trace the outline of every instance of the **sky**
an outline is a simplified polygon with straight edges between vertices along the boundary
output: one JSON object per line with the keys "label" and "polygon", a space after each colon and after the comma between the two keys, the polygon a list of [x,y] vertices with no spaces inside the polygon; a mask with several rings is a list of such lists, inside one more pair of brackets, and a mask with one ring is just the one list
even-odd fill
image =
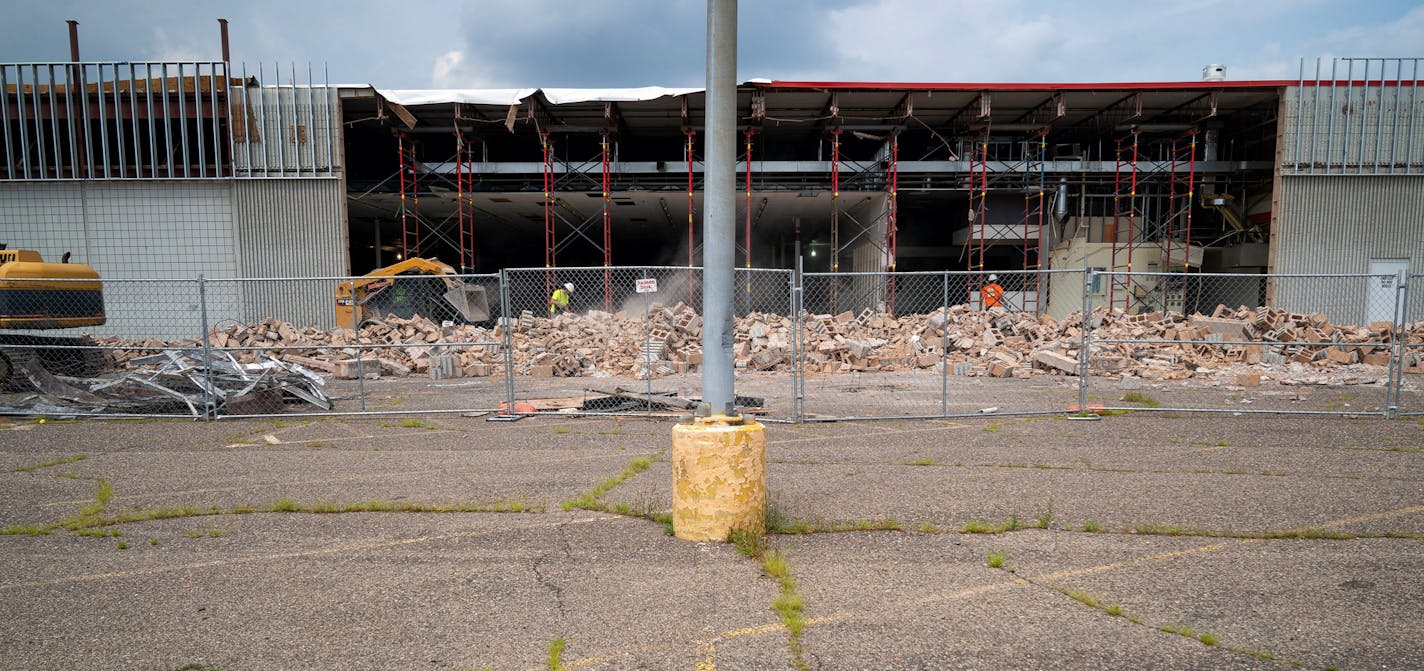
{"label": "sky", "polygon": [[[738,80],[938,82],[1108,82],[1197,80],[1207,64],[1225,63],[1229,80],[1295,79],[1303,57],[1311,75],[1317,57],[1424,57],[1424,2],[1385,0],[1138,0],[743,0],[739,5]],[[217,17],[229,19],[234,72],[256,73],[260,61],[270,83],[275,63],[286,72],[295,61],[301,81],[310,62],[320,83],[324,67],[331,82],[399,89],[438,88],[701,86],[705,83],[705,3],[701,0],[511,0],[374,2],[370,0],[249,0],[240,3],[199,0],[9,0],[0,30],[0,62],[68,61],[67,19],[78,19],[82,60],[220,60]]]}

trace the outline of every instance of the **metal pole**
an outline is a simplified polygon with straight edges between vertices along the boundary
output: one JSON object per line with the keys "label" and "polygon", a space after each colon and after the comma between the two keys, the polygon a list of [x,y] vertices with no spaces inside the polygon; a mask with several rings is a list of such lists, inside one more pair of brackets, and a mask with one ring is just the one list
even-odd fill
{"label": "metal pole", "polygon": [[941,401],[942,408],[941,415],[948,416],[948,390],[947,386],[948,374],[947,352],[948,344],[948,320],[949,308],[948,303],[949,271],[945,270],[943,276],[941,308],[943,320],[941,328],[942,332],[942,340],[941,344],[942,354],[941,366],[942,370]]}
{"label": "metal pole", "polygon": [[202,343],[206,387],[204,396],[205,400],[205,416],[211,420],[215,420],[217,402],[213,377],[209,322],[205,276],[200,273],[197,278],[199,294]]}
{"label": "metal pole", "polygon": [[1392,347],[1393,351],[1390,364],[1386,395],[1386,418],[1393,419],[1398,417],[1399,408],[1401,404],[1404,348],[1402,343],[1405,331],[1404,312],[1408,303],[1408,271],[1399,272],[1395,301],[1393,320]]}
{"label": "metal pole", "polygon": [[504,366],[506,394],[506,414],[514,414],[515,409],[514,365],[512,332],[514,320],[510,317],[511,309],[508,269],[500,269],[500,287],[501,301],[500,314],[503,321],[502,326],[502,333],[504,345]]}
{"label": "metal pole", "polygon": [[1091,306],[1092,291],[1097,272],[1085,270],[1081,319],[1081,336],[1079,360],[1079,386],[1078,415],[1087,414],[1087,385],[1090,355],[1090,332],[1092,327]]}
{"label": "metal pole", "polygon": [[[652,397],[653,359],[651,347],[651,337],[650,308],[651,293],[644,293],[644,314],[643,329],[645,334],[644,357],[647,397],[645,412],[651,413],[653,408]],[[642,274],[643,279],[648,279],[648,270],[644,267]]]}
{"label": "metal pole", "polygon": [[795,363],[792,367],[792,422],[799,424],[805,414],[806,392],[806,344],[803,340],[806,336],[806,316],[801,304],[806,301],[806,278],[802,274],[802,258],[796,254],[796,267],[792,272],[792,306],[792,327],[794,335],[791,342],[796,343],[796,356]]}
{"label": "metal pole", "polygon": [[731,304],[734,288],[736,128],[736,0],[708,0],[707,8],[706,151],[704,220],[703,369],[702,373],[703,399],[714,413],[732,414],[734,397],[733,326]]}

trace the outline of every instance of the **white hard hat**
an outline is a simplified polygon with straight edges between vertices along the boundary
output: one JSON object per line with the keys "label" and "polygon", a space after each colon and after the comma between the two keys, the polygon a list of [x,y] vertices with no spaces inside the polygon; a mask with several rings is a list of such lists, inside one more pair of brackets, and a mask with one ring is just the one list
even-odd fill
{"label": "white hard hat", "polygon": [[996,274],[990,274],[988,278],[989,282],[994,282],[998,279]]}
{"label": "white hard hat", "polygon": [[565,283],[563,286],[567,291],[571,293],[575,291],[575,286],[571,283]]}

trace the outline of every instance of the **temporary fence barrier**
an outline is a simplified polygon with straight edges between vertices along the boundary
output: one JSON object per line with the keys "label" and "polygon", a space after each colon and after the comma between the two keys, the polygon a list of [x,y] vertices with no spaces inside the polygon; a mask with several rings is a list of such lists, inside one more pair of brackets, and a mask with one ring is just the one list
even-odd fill
{"label": "temporary fence barrier", "polygon": [[[733,345],[739,405],[771,422],[1130,411],[1424,415],[1424,397],[1415,378],[1424,367],[1424,305],[1404,278],[1391,275],[1251,275],[1053,271],[848,273],[801,273],[794,270],[738,269],[735,275]],[[700,396],[702,272],[688,267],[514,268],[486,275],[221,279],[6,280],[8,314],[0,348],[10,388],[0,395],[0,412],[57,415],[134,415],[220,418],[304,414],[484,413],[501,417],[548,413],[648,416],[692,412]]]}

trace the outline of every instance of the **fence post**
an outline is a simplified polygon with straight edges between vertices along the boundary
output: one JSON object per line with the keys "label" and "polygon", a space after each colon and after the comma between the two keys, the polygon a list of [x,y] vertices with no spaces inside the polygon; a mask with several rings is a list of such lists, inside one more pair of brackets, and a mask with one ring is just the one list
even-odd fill
{"label": "fence post", "polygon": [[949,271],[945,270],[943,274],[941,307],[943,320],[941,328],[942,334],[942,341],[941,345],[942,355],[941,367],[942,371],[941,398],[941,417],[948,416],[948,392],[947,383],[949,374],[947,360],[948,338],[948,316],[949,312],[948,299]]}
{"label": "fence post", "polygon": [[513,336],[514,320],[510,318],[511,307],[511,294],[508,270],[503,268],[500,271],[500,322],[504,353],[504,371],[506,399],[505,414],[515,415],[514,355],[513,350]]}
{"label": "fence post", "polygon": [[1403,271],[1398,274],[1393,317],[1392,347],[1393,351],[1390,360],[1386,393],[1386,407],[1385,411],[1387,419],[1396,419],[1398,416],[1402,393],[1403,363],[1404,348],[1402,343],[1405,329],[1404,312],[1408,303],[1408,271]]}
{"label": "fence post", "polygon": [[[645,334],[644,353],[644,358],[647,398],[643,414],[653,414],[653,393],[652,388],[653,370],[653,354],[651,346],[651,334],[650,311],[651,293],[644,293],[644,310],[643,329]],[[641,273],[643,279],[648,279],[649,275],[648,270],[645,266]]]}
{"label": "fence post", "polygon": [[792,366],[792,423],[802,423],[802,417],[806,415],[806,343],[801,340],[806,337],[806,310],[801,308],[806,301],[806,278],[802,274],[802,258],[796,254],[796,267],[792,269],[792,295],[790,295],[790,309],[792,309],[792,327],[796,344],[796,358]]}
{"label": "fence post", "polygon": [[1088,412],[1087,401],[1091,338],[1090,334],[1092,327],[1092,310],[1091,299],[1093,286],[1098,272],[1085,268],[1081,311],[1081,337],[1079,361],[1079,375],[1078,414],[1086,416]]}
{"label": "fence post", "polygon": [[205,383],[206,387],[204,391],[204,416],[211,421],[216,420],[216,411],[217,403],[213,378],[211,344],[206,289],[206,282],[204,274],[200,273],[197,278],[199,299],[201,336],[204,366]]}

